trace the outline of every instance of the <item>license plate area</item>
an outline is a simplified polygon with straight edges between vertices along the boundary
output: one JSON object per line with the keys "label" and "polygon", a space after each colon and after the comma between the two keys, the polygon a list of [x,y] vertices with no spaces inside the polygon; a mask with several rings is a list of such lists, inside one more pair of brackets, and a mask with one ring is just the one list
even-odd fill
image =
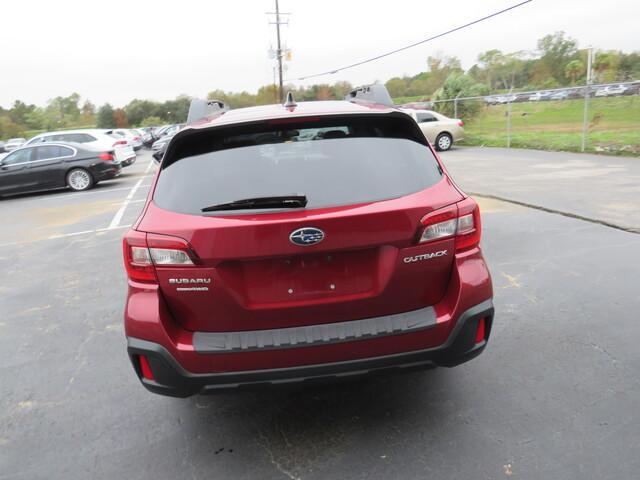
{"label": "license plate area", "polygon": [[243,294],[246,302],[255,305],[280,304],[290,302],[301,302],[310,300],[355,295],[365,295],[376,290],[376,276],[378,253],[376,248],[356,251],[309,254],[261,260],[230,262],[220,268],[221,271],[241,279]]}

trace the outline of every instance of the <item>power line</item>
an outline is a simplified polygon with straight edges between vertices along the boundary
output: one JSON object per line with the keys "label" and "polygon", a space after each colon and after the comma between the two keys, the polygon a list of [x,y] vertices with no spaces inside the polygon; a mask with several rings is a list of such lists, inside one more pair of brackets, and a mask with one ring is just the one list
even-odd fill
{"label": "power line", "polygon": [[529,3],[534,0],[526,0],[519,3],[480,18],[465,24],[417,42],[405,46],[376,56],[365,60],[361,61],[339,68],[320,73],[305,76],[293,79],[288,79],[284,81],[296,80],[300,81],[321,76],[338,73],[338,72],[368,63],[400,52],[417,46],[442,37],[471,26],[519,7],[525,4]]}

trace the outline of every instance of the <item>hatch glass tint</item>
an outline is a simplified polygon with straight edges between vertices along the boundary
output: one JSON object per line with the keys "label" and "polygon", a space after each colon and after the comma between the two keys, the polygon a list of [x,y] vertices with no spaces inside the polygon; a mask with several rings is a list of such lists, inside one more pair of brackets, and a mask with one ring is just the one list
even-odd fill
{"label": "hatch glass tint", "polygon": [[308,200],[306,209],[359,204],[395,198],[420,191],[431,186],[440,180],[442,175],[430,149],[412,136],[411,119],[377,118],[373,115],[351,121],[337,117],[315,122],[239,126],[203,132],[182,139],[183,144],[175,146],[174,157],[164,162],[154,195],[154,201],[159,207],[175,212],[198,215],[231,215],[263,213],[279,209],[202,212],[203,207],[227,203],[246,198],[305,195]]}

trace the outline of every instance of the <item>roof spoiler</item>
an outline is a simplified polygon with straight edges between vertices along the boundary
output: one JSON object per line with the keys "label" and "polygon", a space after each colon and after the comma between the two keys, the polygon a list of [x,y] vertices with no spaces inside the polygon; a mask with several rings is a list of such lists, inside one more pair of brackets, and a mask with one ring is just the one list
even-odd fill
{"label": "roof spoiler", "polygon": [[191,123],[217,113],[222,113],[229,110],[229,107],[223,101],[218,100],[192,99],[189,110],[187,119],[187,123]]}
{"label": "roof spoiler", "polygon": [[394,104],[386,87],[381,84],[373,84],[366,86],[362,86],[354,89],[345,96],[345,100],[350,101],[361,101],[385,105],[388,106],[393,106]]}

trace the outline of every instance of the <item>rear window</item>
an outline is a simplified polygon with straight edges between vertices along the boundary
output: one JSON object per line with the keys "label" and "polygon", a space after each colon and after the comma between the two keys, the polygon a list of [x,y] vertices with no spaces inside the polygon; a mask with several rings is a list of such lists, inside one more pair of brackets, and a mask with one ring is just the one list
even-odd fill
{"label": "rear window", "polygon": [[[408,117],[378,118],[366,117],[352,120],[334,119],[292,124],[271,123],[200,132],[174,146],[163,163],[153,201],[163,209],[188,214],[202,214],[201,209],[213,205],[249,198],[272,196],[304,195],[308,198],[307,209],[358,204],[395,198],[420,191],[438,182],[443,176],[431,151],[412,127],[416,123]],[[262,213],[274,210],[257,210],[221,211],[206,213],[215,216]]]}

